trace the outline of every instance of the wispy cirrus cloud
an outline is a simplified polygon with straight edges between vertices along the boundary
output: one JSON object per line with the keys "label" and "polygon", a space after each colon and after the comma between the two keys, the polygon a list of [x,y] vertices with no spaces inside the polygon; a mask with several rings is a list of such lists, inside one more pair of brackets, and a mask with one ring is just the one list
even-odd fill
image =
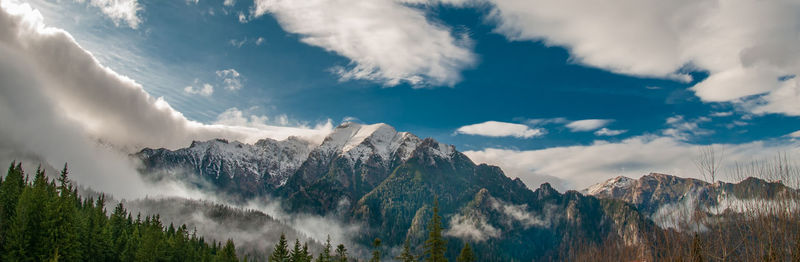
{"label": "wispy cirrus cloud", "polygon": [[196,81],[195,80],[195,85],[187,86],[184,88],[184,92],[188,94],[195,95],[200,95],[205,96],[207,97],[212,95],[214,91],[214,89],[212,85],[207,83],[200,84]]}
{"label": "wispy cirrus cloud", "polygon": [[457,129],[455,133],[460,134],[475,135],[493,137],[505,137],[528,138],[538,137],[546,134],[546,130],[539,128],[531,128],[525,125],[521,124],[503,122],[493,121],[485,121],[487,122],[463,126]]}
{"label": "wispy cirrus cloud", "polygon": [[74,2],[83,3],[87,1],[90,5],[100,9],[101,12],[108,17],[118,26],[124,21],[130,28],[137,29],[142,21],[138,13],[144,9],[137,0],[74,0]]}
{"label": "wispy cirrus cloud", "polygon": [[550,124],[562,124],[567,123],[570,121],[569,120],[563,117],[557,117],[553,118],[546,118],[526,119],[524,121],[525,123],[530,125],[537,126],[545,125]]}

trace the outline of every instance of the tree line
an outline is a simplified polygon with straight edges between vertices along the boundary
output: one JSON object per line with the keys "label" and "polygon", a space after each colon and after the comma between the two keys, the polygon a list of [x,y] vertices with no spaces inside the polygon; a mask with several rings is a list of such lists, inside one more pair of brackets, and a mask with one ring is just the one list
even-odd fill
{"label": "tree line", "polygon": [[32,179],[24,172],[21,163],[12,163],[5,177],[0,179],[0,260],[7,261],[226,261],[239,261],[233,241],[229,240],[225,243],[208,242],[185,226],[163,225],[158,215],[142,217],[138,214],[135,218],[119,203],[108,216],[103,195],[96,198],[84,198],[80,196],[68,177],[68,168],[66,164],[57,179],[49,179],[41,168],[37,169]]}
{"label": "tree line", "polygon": [[[270,262],[340,262],[357,261],[348,257],[348,250],[344,244],[338,244],[334,252],[329,236],[322,250],[315,259],[313,255],[309,253],[307,243],[301,246],[299,240],[295,239],[293,248],[290,251],[288,245],[285,235],[281,234],[279,240],[276,244],[268,260]],[[449,260],[445,257],[446,249],[446,241],[442,235],[443,230],[442,219],[439,213],[438,200],[434,200],[433,215],[428,224],[428,238],[424,244],[424,251],[422,255],[416,255],[412,253],[408,239],[406,240],[401,254],[393,258],[395,261],[410,262],[414,262],[422,260],[428,262],[446,262]],[[456,260],[459,262],[472,262],[476,261],[474,252],[468,242],[465,244]],[[381,240],[377,237],[372,244],[373,250],[369,262],[376,262],[383,261],[383,253],[381,250]]]}

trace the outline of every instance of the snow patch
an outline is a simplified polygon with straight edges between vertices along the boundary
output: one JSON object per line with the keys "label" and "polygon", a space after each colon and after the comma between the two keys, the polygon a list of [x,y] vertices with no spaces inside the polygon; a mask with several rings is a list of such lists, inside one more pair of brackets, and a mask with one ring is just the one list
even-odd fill
{"label": "snow patch", "polygon": [[634,184],[635,180],[624,176],[619,176],[600,183],[596,184],[584,190],[587,194],[595,196],[600,195],[609,195],[615,191],[613,190],[618,190],[630,188]]}
{"label": "snow patch", "polygon": [[451,159],[455,151],[455,147],[454,146],[442,143],[438,143],[438,147],[437,149],[432,152],[441,158],[446,159]]}

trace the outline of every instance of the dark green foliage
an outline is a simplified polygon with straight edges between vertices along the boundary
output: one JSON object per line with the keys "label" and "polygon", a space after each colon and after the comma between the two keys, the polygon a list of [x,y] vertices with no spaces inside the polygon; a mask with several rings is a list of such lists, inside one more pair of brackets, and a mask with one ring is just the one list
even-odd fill
{"label": "dark green foliage", "polygon": [[238,260],[236,253],[234,244],[232,240],[228,239],[226,243],[222,249],[217,253],[216,257],[216,261],[219,262],[237,262]]}
{"label": "dark green foliage", "polygon": [[233,243],[230,239],[223,248],[219,248],[209,244],[194,234],[189,234],[185,225],[165,228],[157,216],[133,219],[121,204],[116,205],[110,216],[106,216],[105,199],[102,195],[97,199],[82,199],[70,181],[66,164],[56,180],[49,180],[40,168],[35,174],[33,181],[29,182],[25,177],[21,165],[12,163],[5,178],[0,181],[0,260],[5,261],[238,261]]}
{"label": "dark green foliage", "polygon": [[290,257],[290,256],[286,239],[285,234],[282,233],[280,237],[279,241],[275,246],[272,253],[269,258],[269,262],[284,262],[289,261]]}
{"label": "dark green foliage", "polygon": [[398,256],[395,259],[399,260],[403,262],[411,262],[416,261],[416,257],[411,253],[410,243],[408,239],[407,238],[404,244],[402,253]]}
{"label": "dark green foliage", "polygon": [[306,243],[305,242],[302,249],[302,253],[304,257],[305,255],[305,259],[301,261],[308,262],[309,262],[313,260],[313,256],[309,251],[308,244]]}
{"label": "dark green foliage", "polygon": [[11,227],[7,233],[6,238],[6,256],[11,261],[42,261],[47,259],[52,253],[49,247],[48,217],[46,215],[46,207],[49,199],[53,198],[55,190],[49,187],[49,182],[43,171],[39,168],[36,173],[34,178],[33,185],[26,186],[20,196],[16,208],[15,215],[11,220]]}
{"label": "dark green foliage", "polygon": [[465,243],[465,244],[456,260],[458,262],[474,262],[475,260],[475,256],[469,244],[470,243]]}
{"label": "dark green foliage", "polygon": [[300,243],[299,239],[296,239],[294,246],[290,254],[290,261],[295,262],[305,261],[306,257],[303,253]]}
{"label": "dark green foliage", "polygon": [[331,250],[332,246],[330,240],[330,236],[327,237],[326,243],[322,251],[318,257],[315,261],[318,262],[330,262],[332,261]]}
{"label": "dark green foliage", "polygon": [[428,225],[429,236],[425,243],[425,261],[438,262],[446,262],[447,258],[445,257],[446,245],[447,244],[442,235],[442,225],[441,218],[439,214],[439,210],[438,199],[434,199],[433,215]]}
{"label": "dark green foliage", "polygon": [[376,238],[373,242],[373,248],[374,248],[371,259],[368,261],[373,262],[380,262],[381,260],[381,253],[380,249],[381,245],[381,240],[378,238]]}
{"label": "dark green foliage", "polygon": [[343,244],[339,244],[337,247],[336,251],[335,260],[337,262],[346,262],[348,261],[347,254],[347,249]]}
{"label": "dark green foliage", "polygon": [[7,234],[10,230],[12,218],[14,217],[19,197],[25,187],[24,173],[20,164],[11,163],[6,176],[0,188],[0,233],[0,253],[6,254],[7,248]]}

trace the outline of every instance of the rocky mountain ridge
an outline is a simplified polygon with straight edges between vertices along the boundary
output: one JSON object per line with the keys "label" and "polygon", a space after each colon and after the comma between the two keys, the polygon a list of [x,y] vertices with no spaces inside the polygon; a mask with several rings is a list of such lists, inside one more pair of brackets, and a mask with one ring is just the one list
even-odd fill
{"label": "rocky mountain ridge", "polygon": [[761,200],[772,200],[783,197],[796,196],[800,193],[797,189],[786,186],[780,181],[769,181],[751,176],[737,183],[732,183],[719,181],[712,183],[692,178],[685,178],[657,173],[651,173],[638,179],[634,179],[622,176],[613,178],[584,189],[581,193],[604,199],[617,199],[634,205],[645,215],[652,216],[667,207],[678,205],[690,206],[698,210],[706,211],[712,208],[723,210],[715,212],[722,212],[737,202],[756,199]]}
{"label": "rocky mountain ridge", "polygon": [[218,140],[192,143],[191,147],[172,151],[164,149],[145,149],[135,155],[144,163],[143,173],[188,180],[195,184],[250,200],[258,195],[280,199],[288,212],[313,214],[336,217],[345,222],[360,225],[363,231],[358,242],[368,245],[375,238],[381,238],[387,246],[399,246],[407,239],[415,246],[422,246],[433,203],[437,200],[447,232],[449,255],[454,256],[464,242],[469,242],[477,249],[486,250],[484,260],[533,260],[559,257],[555,250],[562,250],[578,243],[599,243],[607,239],[617,239],[631,245],[645,241],[639,229],[652,226],[651,222],[637,212],[635,207],[620,200],[596,198],[573,191],[560,193],[546,183],[533,191],[518,179],[511,179],[498,167],[475,163],[453,147],[428,138],[422,139],[410,133],[400,132],[385,124],[365,125],[354,123],[345,123],[335,128],[318,146],[296,139],[283,141],[263,140],[254,145]]}

